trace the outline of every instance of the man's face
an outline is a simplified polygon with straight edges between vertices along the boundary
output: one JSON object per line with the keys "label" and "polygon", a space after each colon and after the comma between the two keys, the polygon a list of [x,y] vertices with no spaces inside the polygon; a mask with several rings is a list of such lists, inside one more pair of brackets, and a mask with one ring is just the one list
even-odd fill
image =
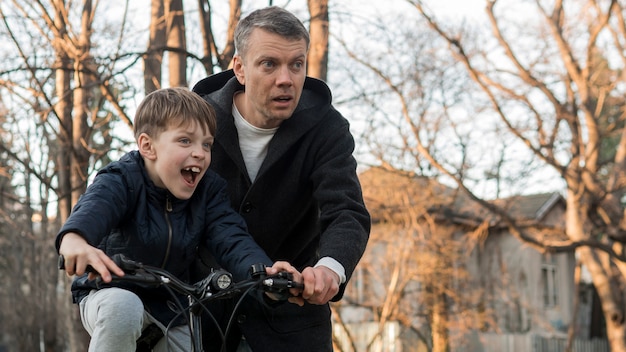
{"label": "man's face", "polygon": [[307,47],[304,39],[293,41],[260,29],[254,29],[249,39],[249,45],[244,57],[237,55],[234,59],[234,71],[240,83],[245,86],[245,93],[235,97],[237,107],[246,120],[255,126],[262,128],[271,128],[279,126],[281,122],[291,117],[301,96],[306,74],[306,63]]}

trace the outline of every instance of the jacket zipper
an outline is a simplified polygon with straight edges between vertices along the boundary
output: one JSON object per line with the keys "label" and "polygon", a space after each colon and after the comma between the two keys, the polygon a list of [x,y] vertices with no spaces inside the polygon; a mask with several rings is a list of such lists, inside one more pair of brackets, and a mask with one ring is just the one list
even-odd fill
{"label": "jacket zipper", "polygon": [[167,224],[168,230],[168,242],[163,262],[161,266],[161,268],[165,268],[165,266],[168,260],[170,253],[173,232],[169,216],[169,214],[172,210],[172,205],[169,196],[167,196],[166,199],[166,203],[164,212],[164,216]]}

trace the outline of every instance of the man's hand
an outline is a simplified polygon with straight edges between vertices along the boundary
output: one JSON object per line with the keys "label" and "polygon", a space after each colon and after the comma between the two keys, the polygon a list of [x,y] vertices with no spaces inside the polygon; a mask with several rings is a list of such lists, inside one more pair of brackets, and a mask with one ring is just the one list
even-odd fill
{"label": "man's hand", "polygon": [[[303,282],[302,276],[300,272],[287,262],[283,261],[276,261],[272,267],[265,268],[268,275],[273,275],[279,272],[288,272],[292,274],[292,278],[294,282],[301,283]],[[288,302],[296,304],[300,306],[304,306],[304,298],[300,297],[301,289],[292,288],[288,291],[290,291],[291,297],[288,298]],[[271,298],[271,294],[267,293],[269,298]]]}
{"label": "man's hand", "polygon": [[339,286],[340,278],[335,272],[326,266],[321,265],[317,267],[308,267],[303,270],[302,275],[304,285],[304,289],[302,293],[302,298],[312,304],[316,304],[320,305],[325,304],[331,300],[339,291]]}
{"label": "man's hand", "polygon": [[80,275],[84,274],[89,264],[98,273],[89,273],[89,279],[92,280],[99,274],[104,282],[111,282],[111,273],[122,277],[125,273],[101,250],[89,245],[83,237],[75,233],[70,232],[63,235],[58,253],[64,257],[64,262],[65,270],[68,275]]}

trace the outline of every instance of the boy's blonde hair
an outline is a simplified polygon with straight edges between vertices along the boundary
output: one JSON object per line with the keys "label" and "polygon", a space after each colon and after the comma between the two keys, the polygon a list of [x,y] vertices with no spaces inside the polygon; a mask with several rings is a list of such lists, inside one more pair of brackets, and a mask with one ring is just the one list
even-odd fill
{"label": "boy's blonde hair", "polygon": [[204,133],[208,132],[215,137],[216,129],[216,115],[212,106],[198,95],[186,88],[182,87],[167,88],[160,89],[148,94],[140,104],[135,114],[134,127],[134,136],[137,141],[140,134],[145,133],[149,136],[155,138],[162,132],[166,130],[171,126],[180,126],[195,122],[201,127]]}

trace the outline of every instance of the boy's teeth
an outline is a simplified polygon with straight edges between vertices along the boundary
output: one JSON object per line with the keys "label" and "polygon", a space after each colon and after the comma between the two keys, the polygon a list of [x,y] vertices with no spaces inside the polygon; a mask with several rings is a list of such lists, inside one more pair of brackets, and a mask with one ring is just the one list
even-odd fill
{"label": "boy's teeth", "polygon": [[199,167],[188,167],[183,170],[188,171],[190,171],[195,173],[199,173],[201,171]]}

